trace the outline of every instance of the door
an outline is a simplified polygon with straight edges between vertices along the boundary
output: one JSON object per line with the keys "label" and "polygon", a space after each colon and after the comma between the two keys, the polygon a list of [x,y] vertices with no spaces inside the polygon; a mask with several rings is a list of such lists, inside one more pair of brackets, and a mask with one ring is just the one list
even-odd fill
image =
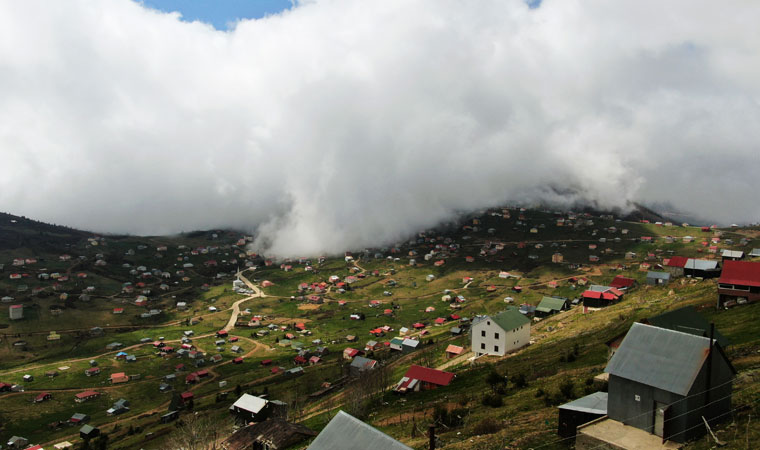
{"label": "door", "polygon": [[658,402],[655,402],[654,430],[654,434],[660,437],[664,437],[664,428],[665,416],[667,408],[667,404]]}

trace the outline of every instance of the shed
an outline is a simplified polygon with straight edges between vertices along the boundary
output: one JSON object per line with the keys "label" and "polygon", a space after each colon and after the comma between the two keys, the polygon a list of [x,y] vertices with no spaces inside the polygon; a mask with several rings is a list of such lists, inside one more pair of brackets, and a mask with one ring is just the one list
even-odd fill
{"label": "shed", "polygon": [[736,372],[718,343],[704,337],[635,322],[604,370],[609,374],[608,418],[649,432],[668,440],[683,442],[699,437],[705,433],[702,416],[712,423],[727,417],[731,409],[732,381]]}
{"label": "shed", "polygon": [[648,285],[665,285],[669,283],[671,277],[670,273],[666,272],[649,271],[647,274],[646,281]]}
{"label": "shed", "polygon": [[544,296],[536,308],[536,312],[535,313],[537,317],[545,317],[562,311],[568,308],[568,299],[566,298],[550,297]]}
{"label": "shed", "polygon": [[559,406],[558,434],[564,438],[575,437],[577,427],[581,425],[606,415],[607,409],[608,393],[604,392],[596,392],[566,404]]}

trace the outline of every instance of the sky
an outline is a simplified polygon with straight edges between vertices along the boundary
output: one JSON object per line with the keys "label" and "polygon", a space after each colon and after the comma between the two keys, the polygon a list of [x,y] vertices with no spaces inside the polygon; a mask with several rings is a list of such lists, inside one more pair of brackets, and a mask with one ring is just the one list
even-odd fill
{"label": "sky", "polygon": [[292,7],[294,2],[290,0],[143,0],[142,4],[147,7],[165,12],[179,12],[182,16],[182,20],[190,22],[199,21],[211,24],[216,30],[225,30],[234,29],[234,25],[240,20],[261,18],[267,15],[276,14]]}
{"label": "sky", "polygon": [[325,254],[393,243],[465,212],[510,203],[625,208],[632,202],[667,204],[714,223],[746,223],[760,220],[757,196],[760,186],[760,31],[753,19],[760,16],[759,2],[546,0],[532,7],[521,0],[480,0],[477,6],[458,0],[302,0],[282,10],[181,12],[128,0],[29,1],[0,3],[0,211],[99,232],[155,234],[228,227],[255,233],[255,249],[280,257]]}

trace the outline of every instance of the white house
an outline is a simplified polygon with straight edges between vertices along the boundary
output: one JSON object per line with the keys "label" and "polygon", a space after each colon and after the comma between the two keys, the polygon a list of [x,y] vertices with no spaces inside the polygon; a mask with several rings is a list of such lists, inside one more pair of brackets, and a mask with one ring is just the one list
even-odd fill
{"label": "white house", "polygon": [[472,327],[471,338],[471,346],[477,356],[486,355],[502,356],[529,344],[530,338],[530,320],[513,307],[498,314],[491,316],[481,316],[475,319]]}

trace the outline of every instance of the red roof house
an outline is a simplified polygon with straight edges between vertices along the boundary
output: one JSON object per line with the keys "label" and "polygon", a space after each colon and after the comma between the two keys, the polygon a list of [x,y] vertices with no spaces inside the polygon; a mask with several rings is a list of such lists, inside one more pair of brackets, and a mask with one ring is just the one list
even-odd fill
{"label": "red roof house", "polygon": [[414,391],[434,389],[440,386],[448,386],[456,374],[452,373],[424,367],[416,365],[412,365],[396,386],[395,391],[399,393],[404,393]]}
{"label": "red roof house", "polygon": [[101,395],[101,393],[92,390],[88,390],[77,394],[75,396],[75,401],[79,403],[95,398]]}
{"label": "red roof house", "polygon": [[760,300],[760,263],[756,262],[725,260],[721,275],[718,282],[719,305],[723,305],[730,300],[736,300],[744,298],[750,301],[756,301]]}

